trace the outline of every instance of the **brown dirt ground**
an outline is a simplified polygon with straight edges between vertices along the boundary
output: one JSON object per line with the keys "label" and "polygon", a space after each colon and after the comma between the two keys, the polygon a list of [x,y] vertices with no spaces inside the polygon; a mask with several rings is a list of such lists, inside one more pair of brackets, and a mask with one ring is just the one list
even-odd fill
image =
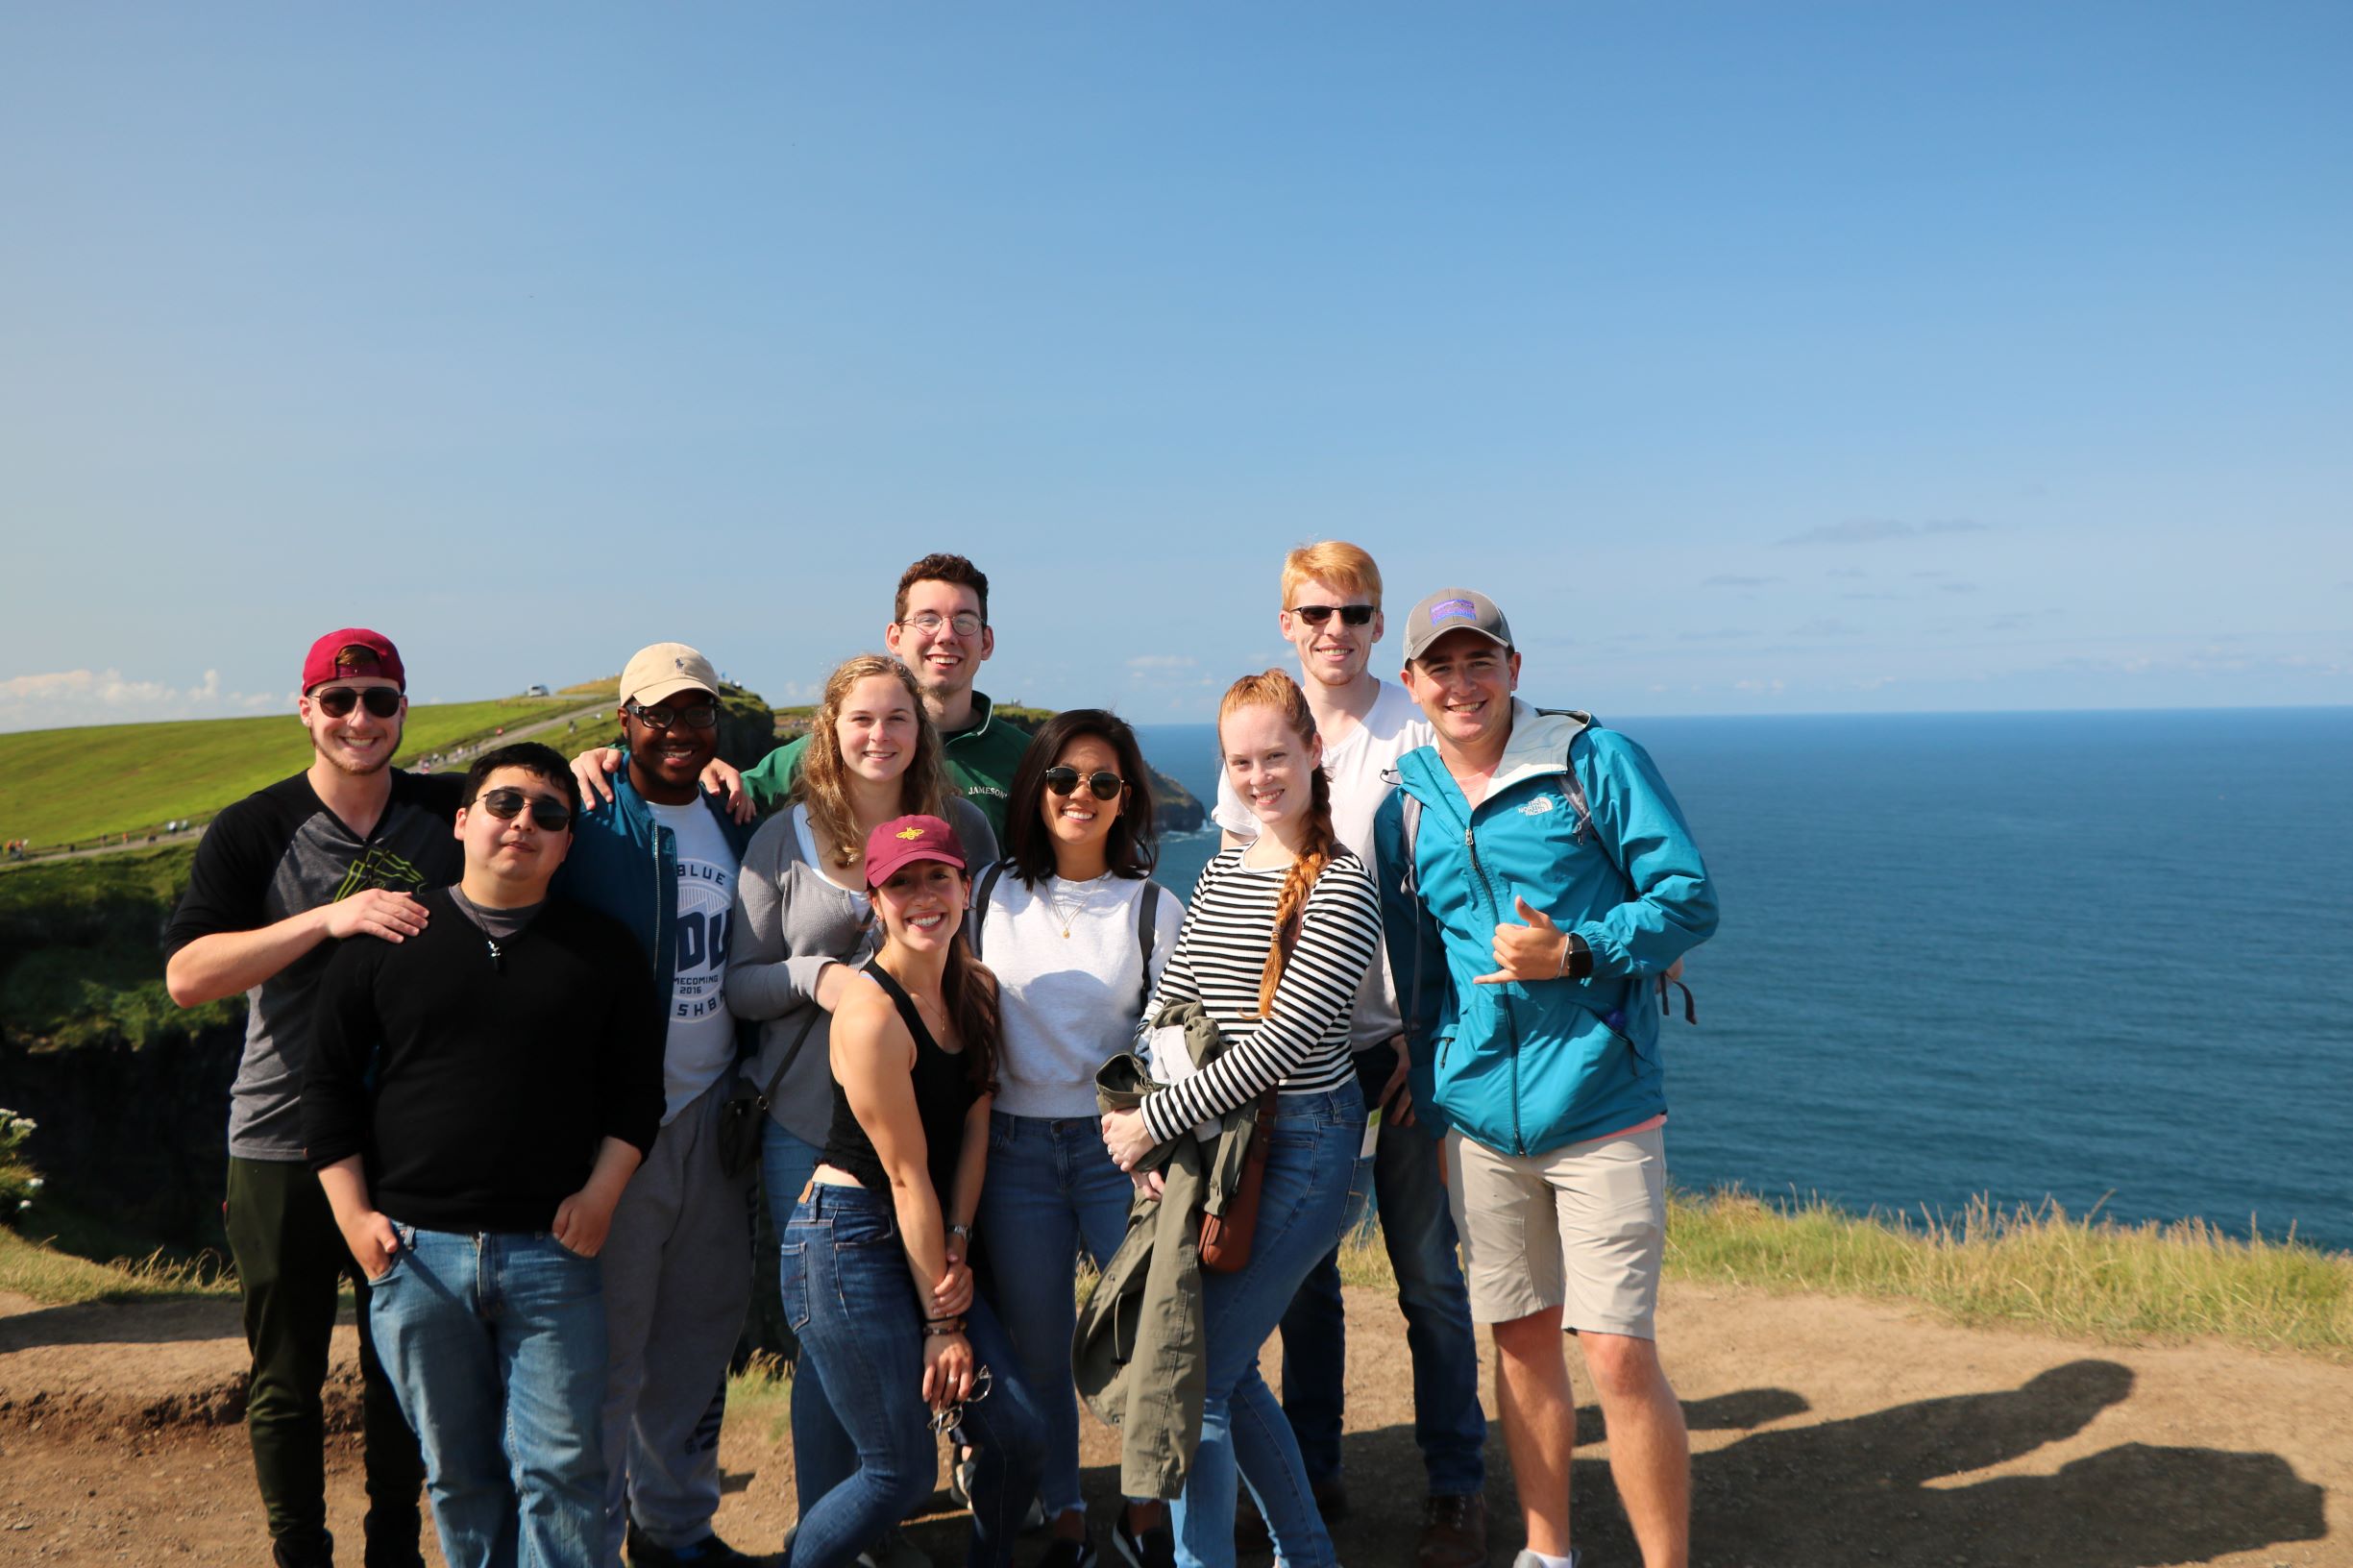
{"label": "brown dirt ground", "polygon": [[[1661,1311],[1661,1345],[1694,1427],[1696,1563],[1733,1568],[1858,1563],[2147,1568],[2175,1563],[2353,1564],[2353,1368],[2217,1345],[2119,1349],[2021,1334],[1956,1329],[1891,1305],[1688,1286],[1671,1286]],[[268,1555],[240,1429],[242,1353],[233,1304],[219,1301],[44,1309],[0,1296],[0,1563],[265,1563]],[[1413,1443],[1402,1320],[1391,1301],[1351,1289],[1349,1514],[1334,1531],[1345,1561],[1360,1565],[1409,1565],[1424,1485]],[[737,1411],[724,1432],[722,1533],[748,1548],[773,1548],[792,1516],[790,1450],[773,1408]],[[1579,1539],[1595,1568],[1636,1561],[1609,1481],[1600,1419],[1581,1408],[1576,1486]],[[359,1490],[356,1440],[348,1433],[355,1383],[349,1329],[342,1331],[334,1386],[343,1432],[331,1457],[331,1506],[337,1535],[355,1545]],[[1085,1482],[1101,1530],[1115,1502],[1116,1442],[1089,1419]],[[1499,1433],[1489,1444],[1494,1562],[1508,1563],[1518,1533]],[[913,1532],[939,1562],[961,1561],[961,1526],[944,1512]]]}

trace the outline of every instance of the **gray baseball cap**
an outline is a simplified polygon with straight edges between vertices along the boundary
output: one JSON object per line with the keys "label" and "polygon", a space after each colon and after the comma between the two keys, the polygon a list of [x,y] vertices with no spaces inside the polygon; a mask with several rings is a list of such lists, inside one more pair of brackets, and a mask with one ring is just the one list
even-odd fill
{"label": "gray baseball cap", "polygon": [[1508,651],[1514,647],[1508,624],[1500,608],[1483,594],[1463,587],[1443,588],[1416,602],[1406,621],[1404,638],[1404,656],[1408,664],[1419,658],[1434,642],[1451,631],[1467,629],[1478,633]]}

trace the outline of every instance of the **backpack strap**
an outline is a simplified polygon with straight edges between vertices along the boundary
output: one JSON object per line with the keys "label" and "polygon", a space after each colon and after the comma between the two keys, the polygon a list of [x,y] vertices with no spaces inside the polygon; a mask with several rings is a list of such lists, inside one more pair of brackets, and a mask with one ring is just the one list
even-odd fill
{"label": "backpack strap", "polygon": [[1148,877],[1139,899],[1138,939],[1140,961],[1140,989],[1137,1009],[1140,1015],[1149,1002],[1152,987],[1150,965],[1157,942],[1157,911],[1163,890]]}
{"label": "backpack strap", "polygon": [[1564,750],[1560,773],[1563,792],[1577,817],[1572,841],[1581,844],[1594,831],[1590,809],[1581,785],[1576,776],[1568,754],[1578,735],[1598,726],[1598,723],[1588,711],[1569,709],[1557,710],[1541,708],[1534,710],[1541,716],[1569,718],[1578,721],[1579,730],[1570,737],[1569,747]]}
{"label": "backpack strap", "polygon": [[974,893],[967,936],[973,956],[977,961],[982,955],[983,926],[991,895],[1008,862],[1001,860],[989,866],[983,872]]}

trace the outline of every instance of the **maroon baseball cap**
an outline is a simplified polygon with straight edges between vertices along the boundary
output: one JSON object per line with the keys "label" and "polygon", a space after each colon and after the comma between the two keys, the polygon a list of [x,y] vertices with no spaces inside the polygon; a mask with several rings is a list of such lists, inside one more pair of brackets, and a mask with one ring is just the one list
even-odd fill
{"label": "maroon baseball cap", "polygon": [[871,831],[866,845],[865,874],[870,887],[878,887],[898,870],[913,862],[927,860],[952,865],[960,870],[968,870],[966,854],[953,829],[941,818],[925,815],[910,815],[888,821]]}
{"label": "maroon baseball cap", "polygon": [[346,627],[321,636],[311,647],[304,666],[302,690],[306,693],[339,676],[374,676],[389,678],[404,692],[404,671],[400,654],[391,641],[379,632],[359,627]]}

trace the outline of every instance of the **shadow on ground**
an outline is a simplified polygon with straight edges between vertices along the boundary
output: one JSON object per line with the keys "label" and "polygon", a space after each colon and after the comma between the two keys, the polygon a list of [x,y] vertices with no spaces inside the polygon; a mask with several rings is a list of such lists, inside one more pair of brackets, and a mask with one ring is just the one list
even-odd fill
{"label": "shadow on ground", "polygon": [[[1694,1457],[1694,1563],[1703,1568],[1812,1568],[1824,1562],[2147,1568],[2324,1536],[2324,1488],[2300,1479],[2278,1455],[2127,1443],[2067,1463],[2048,1475],[1965,1479],[2072,1436],[2132,1391],[2131,1370],[2110,1360],[2081,1360],[2055,1366],[2013,1389],[1914,1402],[1853,1418],[1806,1423],[1807,1402],[1792,1390],[1755,1387],[1686,1406],[1694,1432],[1742,1432],[1748,1435]],[[1409,1563],[1425,1483],[1409,1425],[1350,1434],[1344,1451],[1351,1511],[1333,1528],[1341,1561],[1372,1568]],[[1630,1565],[1640,1560],[1603,1458],[1575,1464],[1576,1535],[1589,1561]],[[1492,1561],[1507,1562],[1520,1538],[1500,1431],[1489,1442]],[[1099,1541],[1107,1541],[1117,1470],[1098,1464],[1082,1475]],[[915,1538],[940,1563],[961,1558],[963,1521],[951,1515],[921,1526]],[[1580,1444],[1602,1438],[1598,1409],[1579,1410]]]}

